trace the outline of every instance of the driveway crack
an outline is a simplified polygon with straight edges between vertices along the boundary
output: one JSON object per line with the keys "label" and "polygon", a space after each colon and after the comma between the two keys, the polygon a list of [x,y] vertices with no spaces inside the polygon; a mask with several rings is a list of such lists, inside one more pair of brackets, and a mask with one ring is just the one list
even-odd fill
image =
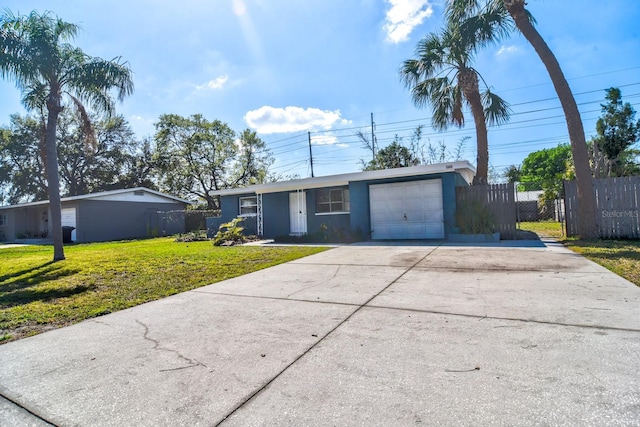
{"label": "driveway crack", "polygon": [[161,345],[160,341],[149,336],[149,327],[144,323],[136,319],[135,321],[144,328],[144,333],[143,338],[148,341],[154,344],[152,349],[158,351],[167,352],[175,355],[178,359],[187,363],[188,365],[174,368],[162,369],[158,370],[161,372],[167,372],[181,370],[201,366],[207,369],[209,368],[206,365],[193,358],[186,357],[178,351],[176,350],[164,347]]}
{"label": "driveway crack", "polygon": [[337,267],[335,270],[333,276],[328,279],[320,283],[317,283],[303,288],[295,291],[287,295],[285,298],[289,298],[296,294],[325,284],[330,282],[331,281],[336,278],[341,268],[341,265],[337,265]]}

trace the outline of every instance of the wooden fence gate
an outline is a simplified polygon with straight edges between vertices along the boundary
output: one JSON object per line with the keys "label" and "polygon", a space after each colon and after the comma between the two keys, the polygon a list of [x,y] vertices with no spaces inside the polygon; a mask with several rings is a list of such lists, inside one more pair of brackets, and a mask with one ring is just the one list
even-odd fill
{"label": "wooden fence gate", "polygon": [[514,184],[509,184],[476,185],[467,187],[456,187],[456,202],[459,206],[467,200],[478,200],[486,203],[493,213],[496,224],[496,231],[500,231],[500,238],[503,240],[511,240],[516,238],[516,209]]}
{"label": "wooden fence gate", "polygon": [[[640,192],[640,176],[629,177],[593,179],[593,187],[596,200],[596,220],[601,238],[631,238],[635,239],[640,238],[639,210]],[[577,187],[576,181],[564,181],[564,189],[567,235],[572,236],[578,235],[578,210]]]}

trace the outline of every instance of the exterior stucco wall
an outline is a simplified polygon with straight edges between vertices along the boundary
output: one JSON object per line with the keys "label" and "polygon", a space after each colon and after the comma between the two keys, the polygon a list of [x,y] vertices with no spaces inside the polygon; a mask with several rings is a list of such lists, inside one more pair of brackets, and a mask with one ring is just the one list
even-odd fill
{"label": "exterior stucco wall", "polygon": [[[269,193],[263,195],[263,219],[264,237],[269,238],[274,238],[278,236],[284,236],[289,234],[290,230],[289,196],[289,192],[280,192],[278,193]],[[308,200],[308,192],[307,197]]]}
{"label": "exterior stucco wall", "polygon": [[[206,218],[206,224],[208,237],[213,237],[218,231],[221,224],[229,222],[240,215],[239,199],[243,197],[248,197],[255,196],[254,192],[241,195],[225,196],[220,198],[221,215],[218,217],[212,217]],[[243,226],[245,229],[245,235],[253,235],[257,234],[257,224],[256,217],[246,217]]]}
{"label": "exterior stucco wall", "polygon": [[[320,231],[323,225],[327,227],[327,232],[331,233],[336,231],[351,232],[350,218],[351,214],[349,213],[323,214],[316,214],[316,201],[317,191],[323,189],[311,189],[307,191],[307,226],[309,235]],[[349,187],[330,187],[330,189],[346,189]],[[349,203],[353,206],[352,202]]]}

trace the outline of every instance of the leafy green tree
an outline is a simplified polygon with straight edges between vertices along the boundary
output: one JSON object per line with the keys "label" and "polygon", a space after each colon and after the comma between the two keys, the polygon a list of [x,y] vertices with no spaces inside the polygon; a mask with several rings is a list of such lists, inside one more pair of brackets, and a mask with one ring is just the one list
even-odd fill
{"label": "leafy green tree", "polygon": [[157,190],[158,188],[155,176],[157,172],[157,165],[154,158],[153,146],[152,142],[149,138],[145,138],[142,142],[138,143],[129,151],[123,157],[123,168],[122,173],[118,180],[119,188],[123,188],[144,187]]}
{"label": "leafy green tree", "polygon": [[[86,144],[86,132],[79,117],[68,110],[63,110],[58,119],[57,136],[60,189],[62,196],[74,196],[93,192],[141,186],[155,188],[152,178],[154,172],[149,143],[140,143],[135,140],[132,130],[121,115],[101,120],[96,117],[92,118],[95,139],[91,145]],[[44,171],[43,146],[45,128],[44,117],[12,115],[10,127],[0,128],[0,182],[5,182],[8,189],[8,198],[11,203],[46,200],[47,196],[47,183]]]}
{"label": "leafy green tree", "polygon": [[553,201],[560,197],[562,188],[562,179],[572,179],[573,168],[571,147],[567,144],[561,144],[556,147],[537,151],[530,153],[524,160],[520,169],[522,186],[519,190],[523,189],[528,191],[539,190],[543,191],[539,201],[543,209],[551,209],[553,205]]}
{"label": "leafy green tree", "polygon": [[568,144],[561,144],[553,148],[539,150],[531,153],[524,159],[520,171],[520,182],[536,183],[536,187],[528,187],[528,189],[535,190],[539,190],[546,186],[557,186],[565,177],[569,167],[572,155],[571,148]]}
{"label": "leafy green tree", "polygon": [[86,126],[90,126],[84,103],[97,110],[111,113],[115,107],[109,91],[115,89],[120,100],[134,91],[130,68],[116,59],[109,61],[90,56],[69,43],[75,38],[78,29],[77,25],[65,22],[48,12],[40,14],[35,11],[26,16],[16,16],[7,11],[0,19],[0,75],[15,81],[17,86],[23,93],[23,103],[29,110],[46,108],[47,118],[44,147],[54,253],[53,261],[65,259],[62,238],[60,192],[56,144],[56,130],[59,115],[67,105],[73,106],[83,118]]}
{"label": "leafy green tree", "polygon": [[513,183],[520,182],[521,180],[522,170],[521,172],[521,167],[516,165],[511,165],[505,169],[503,173],[504,179],[505,177],[508,183]]}
{"label": "leafy green tree", "polygon": [[131,173],[130,169],[140,160],[137,154],[139,144],[135,139],[135,135],[126,121],[121,115],[101,120],[95,116],[92,120],[95,132],[94,143],[90,145],[86,144],[87,136],[83,127],[76,115],[64,112],[60,115],[58,129],[58,153],[63,193],[67,196],[73,196],[102,191],[131,187],[141,185],[128,178]]}
{"label": "leafy green tree", "polygon": [[255,133],[247,129],[241,133],[239,138],[227,124],[217,120],[209,121],[200,115],[185,117],[173,114],[161,115],[156,127],[154,158],[159,172],[159,185],[161,189],[184,198],[197,198],[206,201],[208,209],[218,209],[218,199],[211,193],[216,190],[239,187],[265,182],[269,178],[268,169],[273,160],[264,143]]}
{"label": "leafy green tree", "polygon": [[[415,52],[416,58],[405,61],[400,71],[401,77],[406,87],[410,89],[412,98],[415,104],[420,107],[428,105],[432,106],[432,126],[438,130],[446,130],[450,124],[460,127],[464,125],[463,105],[467,104],[471,111],[476,128],[477,150],[477,171],[473,184],[486,184],[488,177],[488,163],[489,156],[488,147],[487,124],[501,124],[509,119],[509,106],[502,98],[491,92],[487,85],[481,92],[480,87],[481,76],[472,65],[473,58],[481,44],[475,34],[467,35],[461,31],[464,20],[449,19],[445,28],[438,33],[432,33],[419,42]],[[498,24],[487,22],[490,27]]]}
{"label": "leafy green tree", "polygon": [[[625,168],[625,160],[629,160],[631,156],[622,156],[640,137],[640,120],[635,121],[635,111],[630,103],[623,103],[620,88],[610,88],[606,90],[606,104],[601,104],[603,116],[599,118],[596,124],[597,137],[593,138],[591,142],[594,154],[594,174],[598,177],[602,175],[609,176],[624,176],[625,170],[629,173],[629,168]],[[604,156],[597,156],[601,152]],[[601,162],[596,161],[601,159]]]}
{"label": "leafy green tree", "polygon": [[376,170],[395,168],[414,166],[419,164],[419,159],[413,155],[408,148],[400,144],[398,137],[396,135],[396,138],[390,145],[377,151],[375,159],[366,164],[363,170],[367,171]]}
{"label": "leafy green tree", "polygon": [[481,42],[495,41],[502,37],[508,29],[509,25],[493,25],[492,23],[499,22],[503,23],[506,16],[511,17],[512,23],[534,48],[548,72],[562,106],[566,121],[571,146],[577,184],[579,221],[578,230],[581,238],[596,238],[599,234],[596,219],[596,206],[584,129],[578,108],[568,83],[554,54],[534,26],[535,21],[526,7],[526,0],[447,0],[447,14],[450,19],[460,22],[470,19],[472,23],[478,21],[480,25],[468,25],[463,28],[464,37],[475,37]]}
{"label": "leafy green tree", "polygon": [[185,198],[197,197],[205,200],[209,209],[218,208],[216,198],[211,193],[216,190],[226,188],[228,170],[237,152],[237,148],[234,142],[236,137],[235,133],[227,124],[217,120],[210,122],[200,115],[193,115],[187,118],[172,114],[161,115],[156,127],[155,141],[156,145],[156,160],[161,173],[159,183],[161,189]]}
{"label": "leafy green tree", "polygon": [[269,167],[273,164],[274,159],[266,148],[265,143],[257,136],[256,132],[246,128],[241,134],[237,142],[238,155],[234,165],[229,185],[232,187],[243,187],[256,184],[263,183],[269,180]]}
{"label": "leafy green tree", "polygon": [[45,131],[44,118],[25,117],[15,114],[10,117],[10,126],[0,128],[0,183],[4,183],[6,190],[5,197],[8,203],[12,204],[43,200],[47,199],[47,182],[44,164],[44,141]]}

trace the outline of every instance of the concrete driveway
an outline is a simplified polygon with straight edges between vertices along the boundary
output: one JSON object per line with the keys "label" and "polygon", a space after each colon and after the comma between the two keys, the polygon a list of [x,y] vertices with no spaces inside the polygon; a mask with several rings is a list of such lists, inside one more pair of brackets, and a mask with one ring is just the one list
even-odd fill
{"label": "concrete driveway", "polygon": [[320,254],[19,341],[0,346],[0,425],[120,426],[242,426],[285,425],[299,426],[400,425],[640,425],[640,288],[554,243],[512,242],[492,246],[402,245],[355,245],[336,248]]}

